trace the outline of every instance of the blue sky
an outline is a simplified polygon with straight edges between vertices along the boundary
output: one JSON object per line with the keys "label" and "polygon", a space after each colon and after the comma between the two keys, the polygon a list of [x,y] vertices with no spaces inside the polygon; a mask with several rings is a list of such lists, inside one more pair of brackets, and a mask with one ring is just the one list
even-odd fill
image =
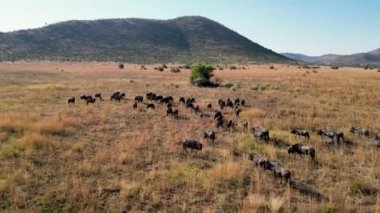
{"label": "blue sky", "polygon": [[72,19],[126,18],[131,17],[166,19],[187,15],[201,15],[217,21],[258,43],[277,52],[293,52],[317,55],[329,53],[346,54],[369,51],[380,47],[380,0],[0,0],[0,32],[39,27],[44,25]]}

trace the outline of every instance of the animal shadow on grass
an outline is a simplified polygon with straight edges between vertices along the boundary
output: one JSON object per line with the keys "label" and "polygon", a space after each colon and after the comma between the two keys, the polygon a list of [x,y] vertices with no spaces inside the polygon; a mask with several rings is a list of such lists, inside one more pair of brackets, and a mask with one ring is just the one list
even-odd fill
{"label": "animal shadow on grass", "polygon": [[306,195],[320,202],[323,202],[328,201],[328,198],[319,192],[309,186],[306,185],[300,182],[298,182],[294,180],[290,180],[290,186],[294,189],[298,191],[302,194]]}

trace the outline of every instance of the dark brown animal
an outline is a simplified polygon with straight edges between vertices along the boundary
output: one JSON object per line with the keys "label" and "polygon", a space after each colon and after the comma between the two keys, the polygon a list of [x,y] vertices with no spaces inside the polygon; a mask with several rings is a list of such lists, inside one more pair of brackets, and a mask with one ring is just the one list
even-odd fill
{"label": "dark brown animal", "polygon": [[213,131],[205,131],[204,134],[204,139],[207,139],[208,144],[209,143],[211,142],[214,147],[214,143],[216,138],[216,133]]}
{"label": "dark brown animal", "polygon": [[288,150],[288,154],[294,154],[305,155],[309,155],[312,160],[315,160],[315,156],[316,154],[315,149],[309,146],[308,146],[301,144],[293,144],[295,145],[291,145]]}
{"label": "dark brown animal", "polygon": [[252,128],[251,132],[254,136],[256,139],[256,140],[260,139],[258,140],[263,140],[267,142],[270,140],[269,135],[269,130],[265,129],[267,128],[261,127],[256,127]]}
{"label": "dark brown animal", "polygon": [[180,140],[179,144],[182,144],[183,150],[187,153],[188,153],[187,149],[190,149],[191,151],[191,153],[194,149],[197,153],[197,151],[201,151],[203,147],[203,146],[200,142],[193,140],[187,139],[185,139],[181,141]]}
{"label": "dark brown animal", "polygon": [[293,134],[299,137],[301,136],[308,140],[310,139],[310,135],[308,131],[297,128],[295,128],[291,130],[291,134]]}
{"label": "dark brown animal", "polygon": [[173,108],[168,107],[170,108],[167,108],[166,114],[167,116],[172,115],[173,117],[174,114],[172,113],[174,113],[172,109]]}
{"label": "dark brown animal", "polygon": [[155,110],[155,105],[151,103],[149,104],[147,104],[147,109],[150,109]]}
{"label": "dark brown animal", "polygon": [[69,105],[74,104],[75,104],[75,97],[71,97],[73,98],[68,99],[68,103]]}
{"label": "dark brown animal", "polygon": [[103,99],[101,93],[97,93],[96,95],[95,93],[95,99],[98,98],[101,102]]}

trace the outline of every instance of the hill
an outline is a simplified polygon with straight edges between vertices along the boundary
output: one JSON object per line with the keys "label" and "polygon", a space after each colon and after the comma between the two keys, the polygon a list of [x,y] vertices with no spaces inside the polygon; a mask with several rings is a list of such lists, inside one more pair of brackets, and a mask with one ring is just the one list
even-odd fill
{"label": "hill", "polygon": [[362,66],[366,65],[373,66],[380,66],[380,48],[366,53],[361,53],[349,55],[340,55],[330,54],[319,56],[307,56],[302,54],[288,53],[283,53],[282,55],[295,60],[300,61],[312,63],[316,63],[333,65],[348,66]]}
{"label": "hill", "polygon": [[128,19],[114,19],[87,21],[70,21],[59,23],[36,29],[18,31],[0,34],[0,60],[36,59],[59,60],[87,60],[141,62],[160,62],[189,61],[193,62],[206,61],[229,61],[238,62],[243,61],[270,62],[285,62],[289,59],[259,45],[218,23],[203,17],[193,16],[189,16],[168,20]]}

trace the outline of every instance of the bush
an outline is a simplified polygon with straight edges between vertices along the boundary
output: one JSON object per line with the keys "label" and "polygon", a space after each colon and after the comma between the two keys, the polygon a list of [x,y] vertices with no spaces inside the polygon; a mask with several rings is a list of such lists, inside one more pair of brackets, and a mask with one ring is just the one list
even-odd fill
{"label": "bush", "polygon": [[200,64],[193,67],[191,72],[190,81],[191,84],[196,86],[201,87],[215,86],[216,85],[212,82],[211,81],[212,76],[213,78],[213,73],[212,73],[214,69],[212,66],[208,66]]}
{"label": "bush", "polygon": [[340,68],[337,66],[332,66],[331,69],[338,70]]}
{"label": "bush", "polygon": [[238,68],[236,66],[232,66],[231,65],[230,70],[236,70]]}

